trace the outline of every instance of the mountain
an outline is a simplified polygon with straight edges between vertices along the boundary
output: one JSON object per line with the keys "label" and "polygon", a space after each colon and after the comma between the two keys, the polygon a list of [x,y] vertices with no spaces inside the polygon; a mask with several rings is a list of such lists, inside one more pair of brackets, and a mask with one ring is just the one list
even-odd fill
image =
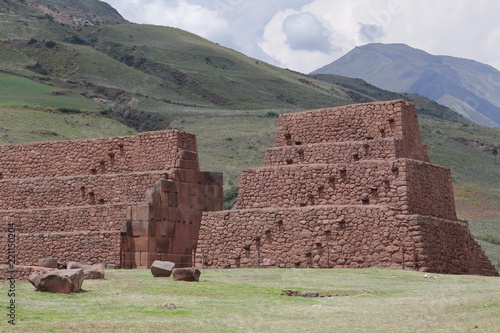
{"label": "mountain", "polygon": [[384,44],[376,43],[357,47],[339,59],[311,73],[312,74],[336,74],[356,78],[360,78],[378,87],[392,91],[413,93],[422,95],[450,108],[456,112],[481,125],[500,127],[500,71],[490,66],[471,60],[445,56],[436,56],[403,44]]}
{"label": "mountain", "polygon": [[20,20],[41,18],[52,19],[62,23],[77,26],[88,24],[114,24],[127,22],[115,9],[105,2],[93,0],[39,0],[35,1],[25,0],[3,0],[0,4],[0,12],[5,16],[10,16]]}
{"label": "mountain", "polygon": [[[51,96],[53,105],[59,105],[64,96],[77,96],[79,101],[86,98],[86,103],[77,103],[69,108],[96,113],[119,121],[139,131],[167,128],[175,120],[194,109],[253,110],[300,110],[343,105],[362,101],[353,89],[342,86],[342,82],[331,82],[273,66],[224,47],[182,30],[170,27],[134,24],[124,20],[118,12],[106,3],[96,0],[40,0],[22,1],[4,0],[0,5],[0,70],[5,76],[0,91],[5,98],[0,103],[9,106],[26,103],[27,99],[15,100],[7,90],[17,78],[24,78],[33,82],[59,88]],[[445,108],[420,108],[421,113],[443,119],[457,119]]]}
{"label": "mountain", "polygon": [[103,2],[95,0],[67,1],[55,0],[19,1],[8,0],[0,4],[0,69],[6,74],[27,78],[33,81],[58,87],[62,90],[84,96],[112,111],[118,117],[139,130],[158,129],[168,126],[172,112],[195,108],[250,109],[265,109],[276,108],[299,109],[348,104],[353,102],[341,89],[321,81],[312,80],[302,74],[286,70],[261,62],[182,30],[162,26],[142,25],[127,22],[113,9]]}

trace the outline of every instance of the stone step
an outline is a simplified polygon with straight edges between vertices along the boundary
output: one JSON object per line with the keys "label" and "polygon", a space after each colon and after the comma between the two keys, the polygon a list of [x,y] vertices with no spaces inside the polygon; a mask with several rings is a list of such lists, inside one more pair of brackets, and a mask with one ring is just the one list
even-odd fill
{"label": "stone step", "polygon": [[236,209],[276,207],[294,207],[324,205],[346,205],[373,204],[386,206],[398,209],[407,214],[423,214],[452,219],[456,219],[453,192],[449,170],[429,163],[408,159],[399,159],[395,160],[363,160],[355,163],[345,164],[323,164],[291,165],[272,167],[267,167],[243,170],[240,189]]}
{"label": "stone step", "polygon": [[65,141],[58,141],[31,143],[20,145],[0,145],[0,155],[2,159],[0,163],[0,179],[51,177],[100,174],[142,172],[160,170],[178,167],[192,169],[198,169],[197,148],[194,135],[176,130],[147,132],[132,136]]}
{"label": "stone step", "polygon": [[306,164],[329,163],[333,161],[337,163],[351,163],[363,160],[410,158],[429,162],[424,146],[418,151],[415,146],[411,149],[406,148],[402,139],[391,138],[383,139],[356,141],[317,143],[295,146],[284,146],[266,149],[265,162],[265,166],[272,166],[296,164]]}

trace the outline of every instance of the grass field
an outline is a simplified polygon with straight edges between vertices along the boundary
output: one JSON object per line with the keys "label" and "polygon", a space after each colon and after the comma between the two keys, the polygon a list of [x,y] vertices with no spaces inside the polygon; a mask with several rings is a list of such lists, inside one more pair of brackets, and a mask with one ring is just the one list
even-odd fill
{"label": "grass field", "polygon": [[42,107],[79,109],[89,111],[97,111],[104,110],[102,106],[71,91],[62,90],[52,86],[46,85],[21,77],[10,75],[0,73],[0,106],[23,106]]}
{"label": "grass field", "polygon": [[[0,324],[0,332],[221,332],[497,332],[500,325],[500,297],[499,278],[474,276],[436,275],[426,279],[424,273],[394,269],[353,269],[322,270],[304,269],[273,269],[203,270],[199,283],[176,282],[169,278],[154,278],[148,270],[106,270],[106,280],[86,280],[83,285],[84,292],[71,295],[39,293],[29,282],[16,282],[17,325],[12,329],[3,315]],[[300,291],[317,291],[324,294],[339,294],[339,296],[327,298],[311,298],[280,296],[282,289],[296,289]],[[3,304],[7,304],[6,283],[0,283]],[[178,308],[172,310],[163,306],[171,302]]]}
{"label": "grass field", "polygon": [[135,131],[121,123],[115,120],[107,118],[97,113],[62,113],[55,110],[49,110],[41,108],[21,107],[0,107],[0,144],[35,142],[41,141],[64,140],[116,136],[133,135]]}

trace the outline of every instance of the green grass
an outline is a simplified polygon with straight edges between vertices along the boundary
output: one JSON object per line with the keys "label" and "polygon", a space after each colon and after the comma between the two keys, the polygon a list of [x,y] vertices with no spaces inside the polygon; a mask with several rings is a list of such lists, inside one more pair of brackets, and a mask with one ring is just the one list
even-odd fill
{"label": "green grass", "polygon": [[[423,273],[393,269],[328,270],[296,269],[279,270],[275,269],[237,269],[231,270],[203,270],[199,283],[176,282],[169,278],[154,278],[148,270],[106,270],[106,280],[86,280],[83,285],[84,292],[71,295],[37,293],[29,282],[16,282],[17,325],[13,331],[26,332],[221,332],[495,332],[500,325],[500,293],[497,277],[434,275],[438,278],[425,278]],[[311,298],[280,296],[282,289],[314,290],[321,293],[351,295],[326,298]],[[0,331],[12,331],[4,317],[0,323]],[[174,303],[178,309],[171,310],[164,307],[165,303]],[[1,294],[6,295],[6,283],[0,283]],[[7,298],[3,295],[2,299],[6,304]]]}
{"label": "green grass", "polygon": [[66,90],[43,84],[21,77],[10,75],[0,73],[0,106],[21,106],[42,107],[79,109],[87,111],[96,111],[103,110],[103,107],[96,103],[77,94],[70,90]]}
{"label": "green grass", "polygon": [[[263,63],[194,35],[178,29],[157,26],[130,24],[121,24],[112,26],[87,28],[85,31],[99,42],[94,46],[100,51],[134,68],[160,79],[165,92],[165,99],[183,103],[187,100],[194,104],[229,109],[260,109],[282,107],[297,108],[306,108],[337,105],[349,103],[351,99],[339,89],[331,85],[291,71],[285,70]],[[314,81],[307,84],[301,80]]]}
{"label": "green grass", "polygon": [[80,74],[84,79],[97,85],[114,88],[122,89],[130,92],[154,96],[160,98],[165,92],[161,87],[161,82],[153,76],[143,73],[128,66],[88,46],[76,45],[70,46],[78,52],[80,59]]}
{"label": "green grass", "polygon": [[65,140],[115,136],[132,135],[136,132],[118,121],[104,117],[98,113],[79,113],[75,114],[71,113],[64,114],[55,110],[47,109],[23,107],[0,107],[0,144],[60,140]]}

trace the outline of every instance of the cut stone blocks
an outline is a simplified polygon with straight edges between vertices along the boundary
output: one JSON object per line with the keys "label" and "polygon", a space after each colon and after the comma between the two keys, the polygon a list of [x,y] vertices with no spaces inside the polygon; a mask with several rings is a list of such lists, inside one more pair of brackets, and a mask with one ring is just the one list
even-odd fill
{"label": "cut stone blocks", "polygon": [[392,101],[353,105],[281,115],[278,122],[274,148],[266,150],[265,167],[243,170],[236,209],[231,211],[207,212],[203,214],[195,260],[196,266],[214,268],[264,267],[356,268],[382,266],[441,273],[494,275],[498,273],[472,236],[465,221],[457,220],[450,170],[430,163],[426,146],[422,145],[414,105],[401,100]]}

